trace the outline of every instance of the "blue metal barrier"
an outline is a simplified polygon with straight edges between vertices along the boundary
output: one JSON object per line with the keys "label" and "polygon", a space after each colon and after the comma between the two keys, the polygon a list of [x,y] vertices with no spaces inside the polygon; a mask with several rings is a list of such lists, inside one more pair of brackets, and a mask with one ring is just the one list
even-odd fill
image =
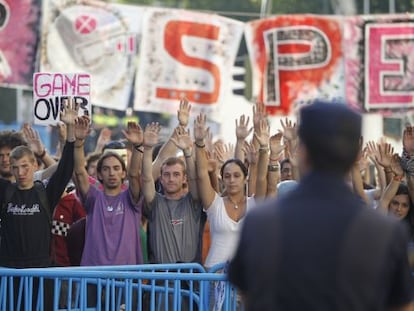
{"label": "blue metal barrier", "polygon": [[166,265],[110,266],[57,268],[16,269],[0,268],[0,311],[29,310],[44,311],[50,306],[50,310],[109,310],[113,311],[150,310],[178,310],[198,311],[209,310],[209,288],[213,282],[223,282],[226,294],[222,310],[227,311],[236,310],[236,292],[226,280],[226,275],[222,273],[208,272],[199,264],[172,264]]}

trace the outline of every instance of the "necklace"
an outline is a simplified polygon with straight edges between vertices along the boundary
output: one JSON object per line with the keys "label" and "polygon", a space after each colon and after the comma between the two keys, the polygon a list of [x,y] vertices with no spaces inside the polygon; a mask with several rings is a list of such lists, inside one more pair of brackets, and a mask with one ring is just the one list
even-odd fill
{"label": "necklace", "polygon": [[234,202],[228,195],[227,198],[233,205],[234,209],[238,209],[239,207],[238,205],[246,200],[246,198],[244,195],[243,199],[238,202]]}

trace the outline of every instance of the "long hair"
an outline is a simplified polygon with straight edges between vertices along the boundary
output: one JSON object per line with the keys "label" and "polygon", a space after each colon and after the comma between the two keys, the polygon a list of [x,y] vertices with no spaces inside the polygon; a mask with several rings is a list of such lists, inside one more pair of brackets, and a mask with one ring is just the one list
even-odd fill
{"label": "long hair", "polygon": [[414,238],[414,211],[413,207],[414,207],[412,200],[410,196],[408,186],[404,183],[400,183],[400,184],[397,191],[395,195],[407,195],[409,199],[409,210],[407,214],[402,220],[407,226],[408,226],[411,240],[413,240]]}

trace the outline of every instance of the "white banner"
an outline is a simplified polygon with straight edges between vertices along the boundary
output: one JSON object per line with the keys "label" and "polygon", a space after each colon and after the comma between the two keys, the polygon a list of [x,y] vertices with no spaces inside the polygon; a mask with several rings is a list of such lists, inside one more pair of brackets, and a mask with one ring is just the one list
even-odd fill
{"label": "white banner", "polygon": [[47,72],[86,72],[90,74],[93,81],[91,100],[93,104],[102,107],[120,110],[126,110],[131,94],[137,53],[141,36],[142,17],[146,9],[138,6],[117,5],[94,1],[82,1],[82,4],[78,4],[74,1],[50,0],[46,5],[49,18],[45,18],[44,26],[45,30],[41,46],[41,63],[40,70]]}
{"label": "white banner", "polygon": [[79,106],[79,115],[91,115],[90,94],[91,86],[91,79],[89,74],[79,73],[80,74],[57,73],[35,73],[33,77],[34,115],[34,123],[41,125],[55,125],[60,119],[60,113],[65,100],[71,97]]}
{"label": "white banner", "polygon": [[232,103],[223,103],[224,94],[231,92],[232,71],[239,46],[244,27],[243,23],[216,15],[199,13],[182,10],[157,9],[151,11],[145,16],[138,74],[135,89],[135,110],[175,114],[178,108],[179,101],[183,96],[187,97],[192,105],[192,114],[195,115],[202,111],[209,114],[210,120],[219,120],[220,105]]}

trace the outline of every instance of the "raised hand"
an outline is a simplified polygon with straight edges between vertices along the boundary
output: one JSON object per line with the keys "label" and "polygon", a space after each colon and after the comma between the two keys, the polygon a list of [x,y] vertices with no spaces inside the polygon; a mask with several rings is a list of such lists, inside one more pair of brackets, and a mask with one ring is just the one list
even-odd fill
{"label": "raised hand", "polygon": [[407,126],[404,131],[403,134],[403,147],[406,152],[410,155],[414,155],[414,127],[410,126]]}
{"label": "raised hand", "polygon": [[196,142],[200,143],[204,143],[204,139],[206,138],[208,132],[206,126],[207,123],[205,114],[200,113],[196,118],[194,121],[194,129],[193,127],[194,133],[194,138]]}
{"label": "raised hand", "polygon": [[239,120],[235,119],[236,125],[236,136],[237,140],[245,140],[249,134],[253,131],[253,127],[250,128],[248,127],[250,118],[248,116],[246,119],[246,116],[244,114],[240,116]]}
{"label": "raised hand", "polygon": [[109,128],[105,127],[101,129],[97,140],[97,145],[102,146],[102,147],[111,141],[112,132]]}
{"label": "raised hand", "polygon": [[72,97],[69,98],[63,102],[63,109],[60,114],[60,120],[66,124],[67,125],[74,125],[78,116],[78,114],[79,104],[76,103]]}
{"label": "raised hand", "polygon": [[262,119],[259,123],[258,129],[255,131],[254,135],[260,146],[265,146],[266,148],[269,144],[270,132],[270,127],[266,119]]}
{"label": "raised hand", "polygon": [[219,164],[218,157],[217,159],[217,154],[213,151],[214,152],[207,151],[206,154],[207,159],[208,163],[207,168],[208,172],[216,172],[218,168]]}
{"label": "raised hand", "polygon": [[380,158],[380,153],[377,144],[373,141],[368,141],[366,147],[367,156],[374,164],[377,163],[379,158]]}
{"label": "raised hand", "polygon": [[394,151],[393,146],[392,148],[391,144],[383,142],[384,143],[379,144],[378,147],[379,153],[379,157],[377,160],[380,165],[385,168],[389,168],[391,165],[391,163]]}
{"label": "raised hand", "polygon": [[185,129],[185,128],[180,126],[176,128],[175,129],[175,133],[174,137],[171,138],[171,140],[179,149],[184,150],[182,151],[191,149],[193,144],[192,140],[190,136],[190,131]]}
{"label": "raised hand", "polygon": [[207,128],[207,134],[205,138],[206,150],[210,152],[214,152],[214,149],[213,136],[209,128]]}
{"label": "raised hand", "polygon": [[256,131],[259,129],[260,123],[261,120],[266,119],[267,116],[265,104],[261,102],[256,102],[255,106],[253,106],[253,122],[254,130]]}
{"label": "raised hand", "polygon": [[179,123],[180,126],[187,127],[189,120],[191,108],[191,106],[189,103],[187,98],[184,98],[180,100],[179,109],[177,112],[177,116]]}
{"label": "raised hand", "polygon": [[283,134],[284,133],[280,132],[276,134],[271,136],[269,140],[270,154],[272,159],[273,158],[279,158],[284,150],[285,150],[285,145],[282,144],[282,140]]}
{"label": "raised hand", "polygon": [[34,153],[38,155],[43,153],[44,150],[45,152],[45,148],[42,142],[39,134],[36,130],[32,128],[30,124],[26,123],[25,123],[22,128],[22,132],[28,143],[30,148]]}
{"label": "raised hand", "polygon": [[144,132],[143,139],[144,148],[145,147],[153,147],[158,143],[159,137],[159,133],[161,128],[158,122],[153,122],[151,123],[146,125]]}
{"label": "raised hand", "polygon": [[135,146],[143,144],[144,136],[142,129],[138,123],[132,121],[127,123],[127,127],[126,130],[122,130],[122,132],[125,137],[128,141],[130,143]]}
{"label": "raised hand", "polygon": [[62,122],[58,122],[56,125],[56,126],[58,133],[58,141],[62,144],[64,144],[66,142],[67,136],[67,131],[66,124]]}
{"label": "raised hand", "polygon": [[75,138],[78,140],[83,140],[89,135],[90,129],[90,120],[88,116],[80,116],[82,117],[77,117],[75,120]]}
{"label": "raised hand", "polygon": [[296,123],[294,123],[286,118],[284,122],[282,118],[280,121],[283,131],[283,137],[287,140],[291,141],[296,140],[297,136],[298,136],[297,131],[297,127]]}
{"label": "raised hand", "polygon": [[397,153],[393,155],[391,161],[391,169],[396,176],[404,176],[404,171],[402,167],[401,166],[401,159]]}
{"label": "raised hand", "polygon": [[219,161],[223,163],[229,159],[234,158],[234,145],[233,145],[229,143],[227,144],[216,144],[215,147],[215,151],[219,160]]}
{"label": "raised hand", "polygon": [[253,142],[247,143],[249,142],[245,142],[243,149],[244,152],[247,160],[249,164],[256,164],[258,159],[257,152],[257,151]]}

